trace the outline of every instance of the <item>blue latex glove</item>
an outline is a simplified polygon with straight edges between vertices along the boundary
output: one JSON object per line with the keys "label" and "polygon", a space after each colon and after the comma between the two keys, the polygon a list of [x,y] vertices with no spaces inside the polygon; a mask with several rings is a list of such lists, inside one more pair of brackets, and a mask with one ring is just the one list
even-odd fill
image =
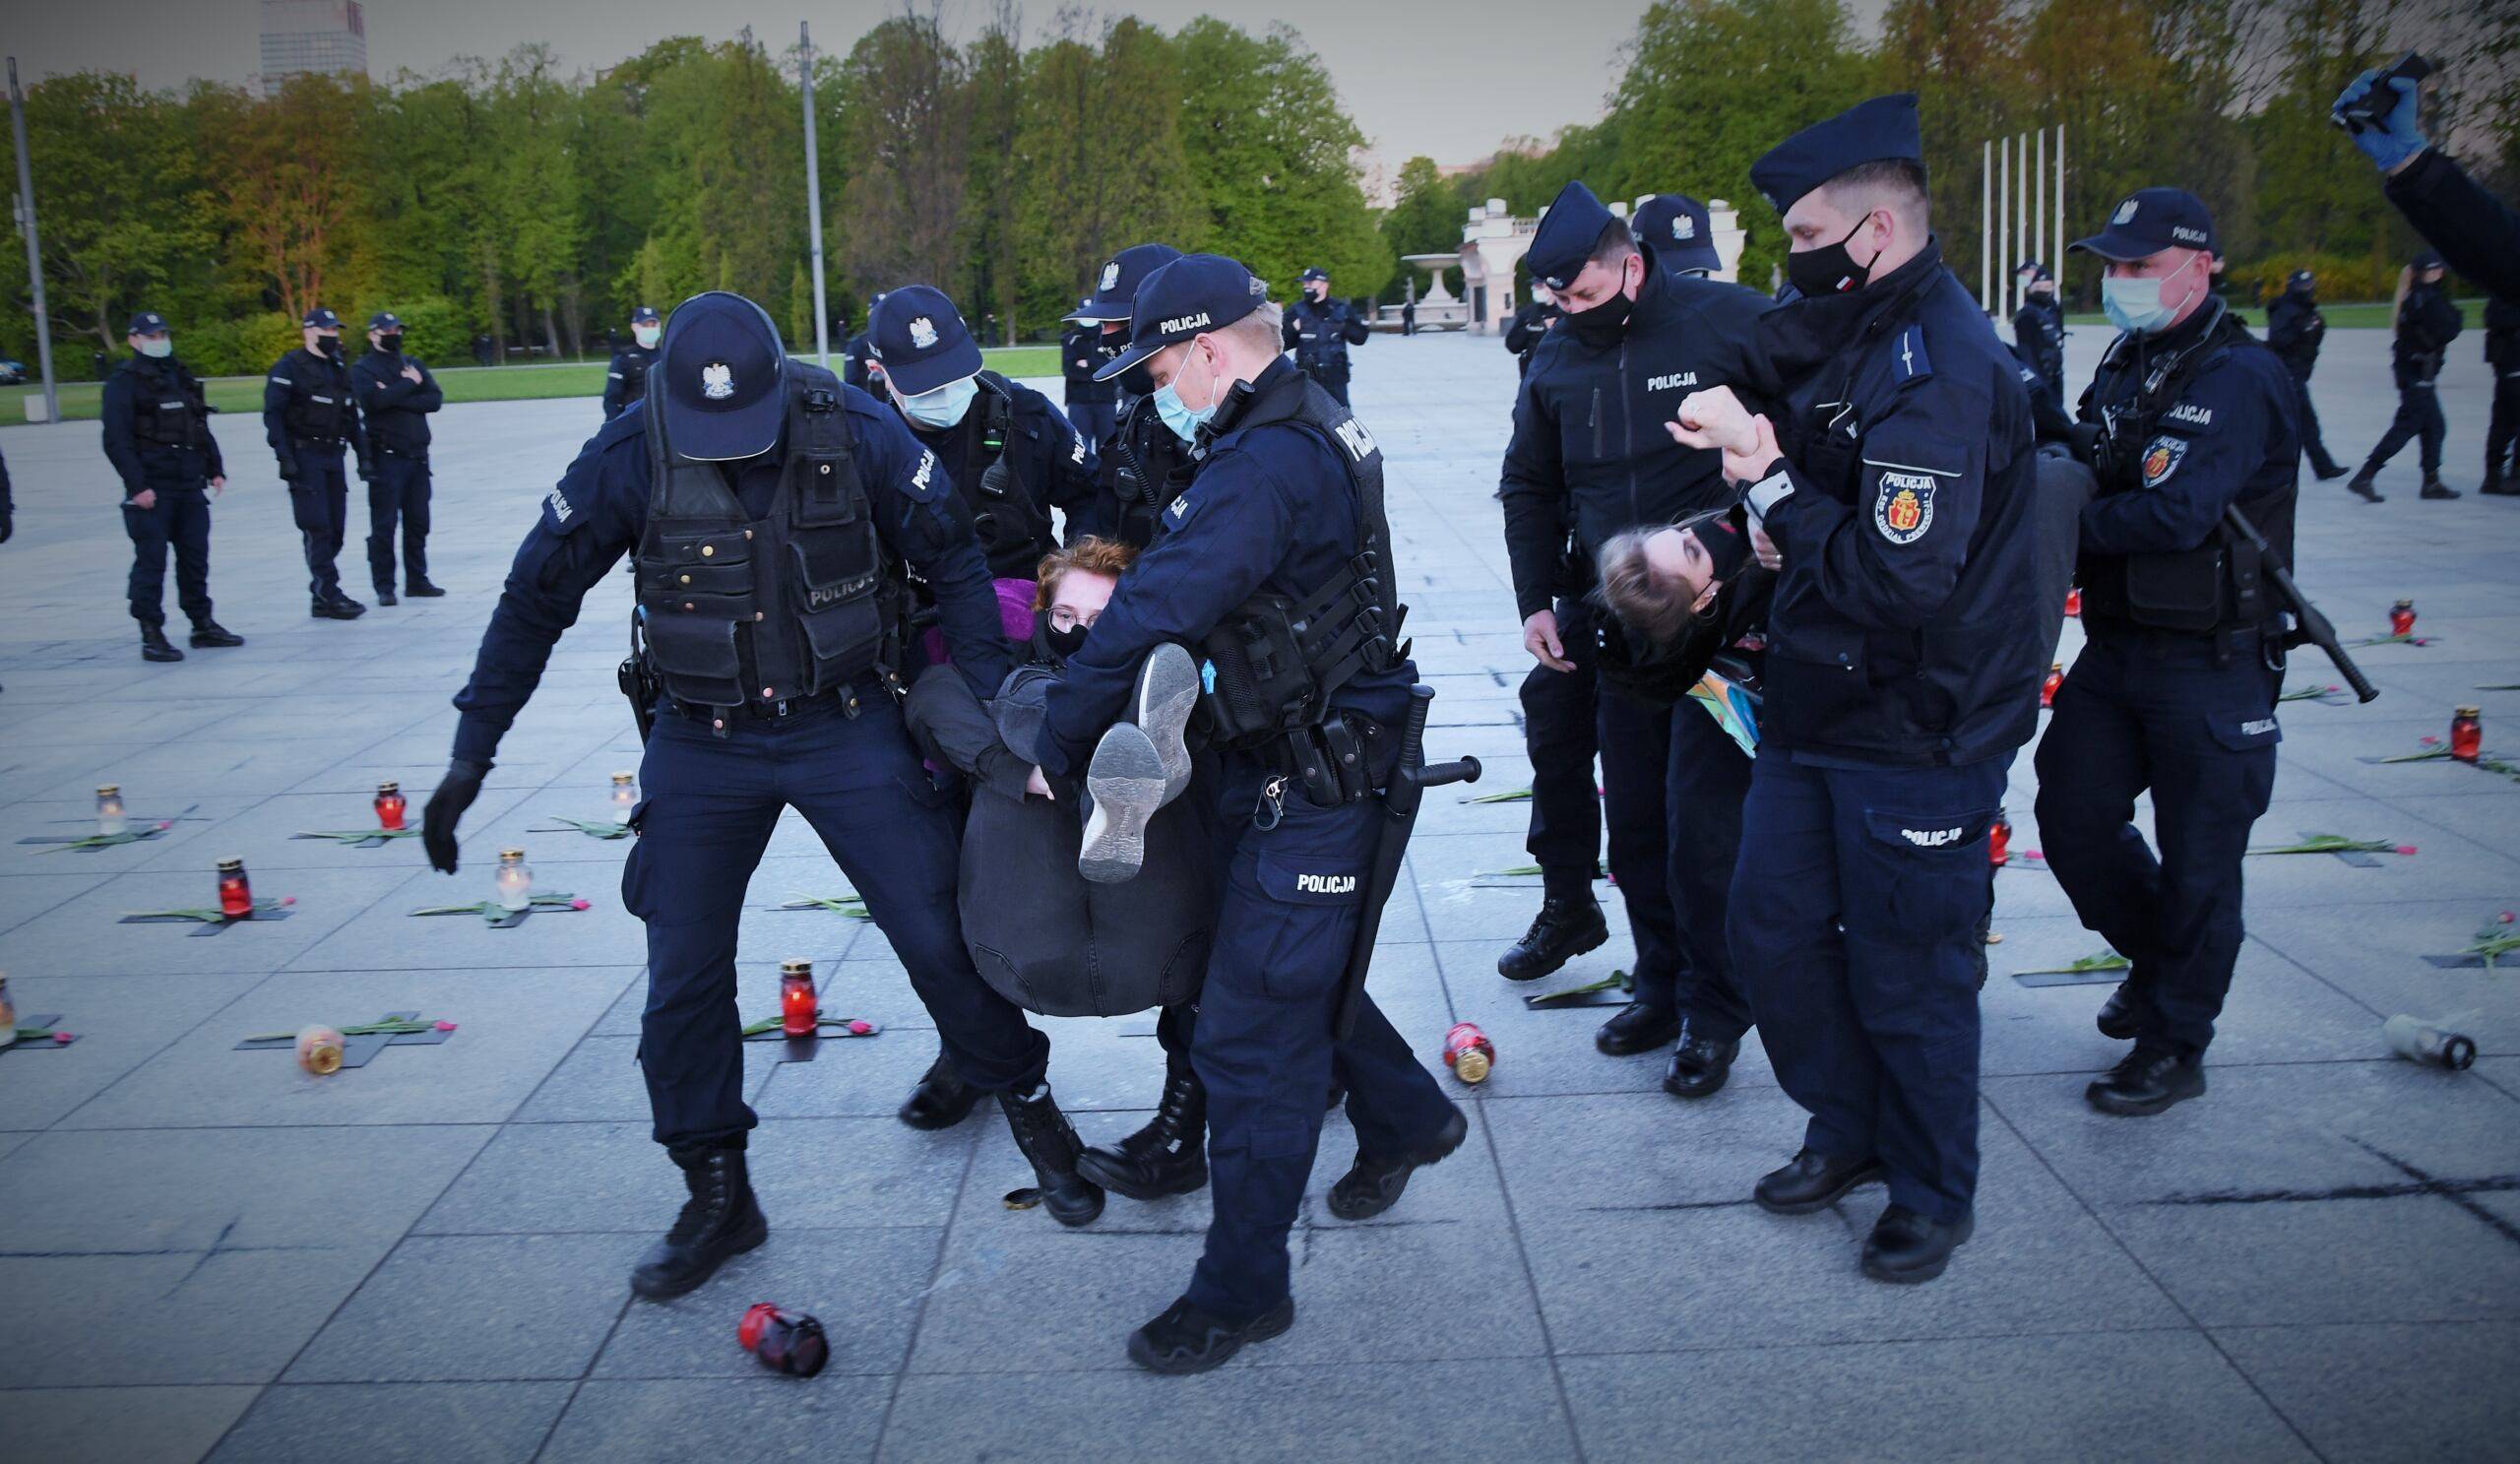
{"label": "blue latex glove", "polygon": [[[2395,77],[2388,83],[2400,95],[2384,116],[2384,129],[2353,132],[2352,140],[2385,174],[2419,154],[2429,145],[2417,128],[2417,81]],[[2382,73],[2376,68],[2364,71],[2338,95],[2331,114],[2341,114],[2343,108],[2368,95]]]}

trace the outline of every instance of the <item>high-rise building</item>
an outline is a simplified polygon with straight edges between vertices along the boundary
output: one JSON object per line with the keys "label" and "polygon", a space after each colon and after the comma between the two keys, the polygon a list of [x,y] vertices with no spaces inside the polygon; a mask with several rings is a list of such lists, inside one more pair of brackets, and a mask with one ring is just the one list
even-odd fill
{"label": "high-rise building", "polygon": [[266,95],[277,93],[287,78],[298,74],[366,75],[367,65],[362,6],[355,0],[261,0],[260,71]]}

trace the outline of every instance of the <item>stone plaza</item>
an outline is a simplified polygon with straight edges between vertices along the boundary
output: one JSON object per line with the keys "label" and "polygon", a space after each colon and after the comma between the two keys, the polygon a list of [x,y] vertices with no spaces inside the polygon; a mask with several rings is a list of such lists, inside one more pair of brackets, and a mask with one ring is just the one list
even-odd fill
{"label": "stone plaza", "polygon": [[[903,972],[871,924],[791,902],[848,888],[801,818],[787,816],[750,890],[740,954],[744,1016],[774,1014],[781,958],[812,958],[826,1006],[881,1027],[800,1062],[751,1045],[752,1163],[773,1238],[697,1293],[663,1305],[632,1300],[624,1276],[682,1197],[649,1125],[635,1055],[645,943],[618,891],[625,849],[556,822],[609,819],[608,777],[640,756],[613,671],[627,645],[627,577],[590,599],[469,818],[460,876],[429,872],[414,839],[363,849],[292,834],[364,827],[381,779],[422,801],[443,770],[460,687],[517,541],[598,418],[593,400],[454,406],[438,415],[433,574],[453,593],[337,624],[306,617],[297,537],[251,416],[217,420],[233,478],[214,513],[217,614],[251,644],[146,666],[121,600],[129,554],[94,424],[0,429],[18,497],[17,536],[0,554],[0,956],[19,1009],[80,1036],[0,1052],[0,1460],[1035,1460],[2480,1458],[2520,1448],[2520,981],[2458,958],[2482,923],[2520,902],[2520,782],[2448,761],[2384,764],[2479,704],[2488,747],[2520,752],[2520,502],[2418,502],[2413,447],[2379,477],[2380,507],[2303,477],[2299,579],[2351,639],[2383,634],[2392,601],[2413,598],[2429,643],[2362,650],[2376,703],[2289,702],[2267,846],[2321,832],[2414,847],[2413,855],[2251,859],[2248,935],[2202,1099],[2146,1121],[2095,1114],[2081,1088],[2123,1051],[2091,1025],[2108,986],[2016,980],[2102,949],[2027,857],[2000,873],[1984,1032],[1983,1182],[1976,1238],[1932,1285],[1885,1288],[1856,1269],[1882,1189],[1798,1220],[1752,1207],[1751,1180],[1795,1152],[1802,1122],[1752,1041],[1724,1093],[1685,1104],[1659,1091],[1662,1056],[1599,1056],[1596,1010],[1531,1010],[1493,963],[1536,909],[1520,802],[1473,800],[1528,782],[1515,690],[1526,670],[1493,499],[1516,373],[1490,337],[1379,338],[1356,355],[1355,407],[1381,442],[1417,664],[1437,691],[1428,756],[1478,755],[1486,778],[1430,795],[1375,961],[1371,989],[1431,1066],[1451,1022],[1480,1023],[1500,1054],[1485,1084],[1444,1083],[1472,1115],[1471,1141],[1376,1222],[1341,1224],[1321,1204],[1354,1145],[1334,1114],[1294,1237],[1296,1327],[1207,1376],[1161,1379],[1128,1365],[1122,1339],[1179,1293],[1209,1215],[1206,1195],[1110,1208],[1080,1232],[1002,1201],[1031,1177],[994,1114],[927,1134],[891,1116],[936,1046]],[[1053,1086],[1091,1142],[1135,1128],[1162,1081],[1151,1014],[1051,1022]],[[2333,452],[2357,463],[2390,416],[2385,332],[2333,331],[2314,385]],[[242,1038],[403,1011],[458,1028],[322,1079]],[[830,1369],[809,1382],[772,1376],[736,1345],[737,1319],[761,1300],[817,1314],[834,1343]],[[219,930],[117,923],[126,912],[212,904],[215,862],[233,854],[290,918]],[[486,899],[500,847],[524,846],[540,889],[592,902],[505,928],[412,910]],[[2475,486],[2489,383],[2472,333],[2442,377],[2452,485]],[[2456,1026],[2484,1054],[2457,1074],[2391,1056],[2380,1027],[2398,1013]],[[84,834],[103,783],[159,836],[89,853],[21,841]],[[2012,770],[2013,850],[2039,849],[2028,751]],[[1539,987],[1606,977],[1628,955],[1612,890],[1613,941]],[[2107,332],[2076,328],[2072,380],[2087,380]],[[346,588],[364,596],[355,503]],[[2338,679],[2307,652],[2287,685]]]}

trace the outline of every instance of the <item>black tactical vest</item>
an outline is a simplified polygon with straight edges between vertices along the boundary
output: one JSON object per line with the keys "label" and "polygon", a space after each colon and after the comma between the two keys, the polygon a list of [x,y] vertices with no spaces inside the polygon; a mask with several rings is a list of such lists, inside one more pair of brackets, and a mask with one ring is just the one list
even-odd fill
{"label": "black tactical vest", "polygon": [[133,434],[138,441],[155,446],[192,450],[206,446],[208,437],[206,394],[199,380],[170,357],[153,368],[129,367],[136,381],[133,402]]}
{"label": "black tactical vest", "polygon": [[749,519],[718,463],[681,458],[666,441],[662,411],[645,414],[653,478],[649,515],[636,559],[637,595],[650,665],[666,693],[684,706],[722,708],[787,701],[844,689],[873,671],[890,678],[898,668],[900,605],[867,496],[852,464],[850,435],[837,378],[826,370],[789,360],[780,480],[767,516]]}
{"label": "black tactical vest", "polygon": [[1116,505],[1115,534],[1120,540],[1142,549],[1148,547],[1166,531],[1162,509],[1186,486],[1187,471],[1193,463],[1187,446],[1163,422],[1151,397],[1137,396],[1122,402],[1116,429],[1102,449],[1101,462],[1105,486]]}
{"label": "black tactical vest", "polygon": [[1041,557],[1057,547],[1054,528],[1047,509],[1015,472],[1007,453],[1013,414],[1012,389],[1004,377],[990,370],[977,373],[977,395],[965,416],[947,435],[949,477],[973,513],[975,528],[993,578],[1032,578]]}
{"label": "black tactical vest", "polygon": [[282,414],[288,436],[299,441],[332,443],[346,439],[353,412],[347,364],[301,349],[284,362],[289,367],[290,394]]}
{"label": "black tactical vest", "polygon": [[[2077,570],[2087,615],[2158,630],[2199,633],[2261,627],[2274,618],[2257,549],[2219,525],[2201,544],[2186,550],[2119,555],[2081,553]],[[2236,344],[2253,341],[2244,327],[2217,300],[2211,307],[2224,313],[2188,347],[2143,363],[2145,373],[2131,401],[2103,405],[2104,422],[2095,468],[2103,493],[2142,491],[2162,415],[2179,401],[2194,378]],[[2137,362],[2128,358],[2132,337],[2120,337],[2099,368],[2102,384],[2135,370]],[[2093,400],[2099,402],[2105,393],[2096,385]]]}
{"label": "black tactical vest", "polygon": [[645,393],[645,381],[654,357],[652,352],[644,349],[632,349],[621,351],[616,358],[621,380],[620,396],[624,405],[643,400]]}

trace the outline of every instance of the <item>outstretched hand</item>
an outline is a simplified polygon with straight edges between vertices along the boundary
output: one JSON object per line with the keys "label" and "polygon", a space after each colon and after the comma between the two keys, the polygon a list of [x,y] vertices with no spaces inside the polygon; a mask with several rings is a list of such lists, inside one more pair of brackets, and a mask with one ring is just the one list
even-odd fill
{"label": "outstretched hand", "polygon": [[456,829],[462,816],[478,796],[486,770],[461,763],[452,766],[426,803],[423,818],[423,846],[431,866],[450,875],[457,872],[459,861]]}

